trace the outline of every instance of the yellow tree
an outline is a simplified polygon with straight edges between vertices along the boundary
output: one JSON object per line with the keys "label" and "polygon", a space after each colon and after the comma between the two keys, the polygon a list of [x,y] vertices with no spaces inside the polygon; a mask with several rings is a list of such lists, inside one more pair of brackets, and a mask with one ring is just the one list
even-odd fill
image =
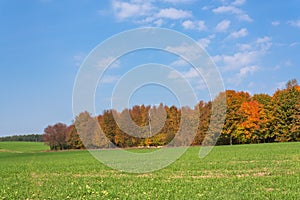
{"label": "yellow tree", "polygon": [[[226,117],[224,127],[219,139],[219,141],[222,141],[222,144],[233,144],[235,139],[237,139],[238,129],[238,127],[241,121],[241,116],[240,118],[239,112],[241,105],[245,102],[250,101],[250,97],[249,93],[245,92],[237,92],[233,90],[228,90],[225,92],[226,98],[226,102],[227,106],[226,111]],[[223,93],[219,94],[222,95],[222,94]]]}

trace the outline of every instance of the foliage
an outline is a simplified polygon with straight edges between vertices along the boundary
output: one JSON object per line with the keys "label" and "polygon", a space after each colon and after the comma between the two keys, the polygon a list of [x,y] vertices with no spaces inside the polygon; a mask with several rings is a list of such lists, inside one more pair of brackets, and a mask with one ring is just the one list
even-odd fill
{"label": "foliage", "polygon": [[41,134],[29,134],[27,135],[17,135],[2,137],[0,137],[0,141],[20,141],[37,142],[43,142],[43,137],[45,137]]}
{"label": "foliage", "polygon": [[[300,141],[300,88],[296,80],[291,80],[286,84],[286,88],[275,92],[273,96],[265,94],[254,94],[252,97],[248,92],[229,90],[221,93],[211,102],[207,102],[200,101],[193,109],[188,107],[177,108],[176,106],[169,106],[161,104],[158,107],[154,106],[136,105],[129,109],[125,109],[120,112],[113,110],[107,110],[102,114],[96,117],[92,117],[88,112],[82,112],[76,118],[74,123],[68,127],[66,125],[58,124],[45,128],[45,139],[52,149],[82,149],[86,148],[91,149],[112,147],[112,145],[123,148],[132,147],[145,147],[171,145],[201,145],[205,138],[206,145],[210,145],[214,138],[219,137],[217,144],[266,143],[275,142],[296,141]],[[182,127],[181,123],[190,124],[186,127]],[[222,114],[226,115],[225,121],[221,118]],[[62,131],[57,130],[63,125]],[[193,127],[197,127],[197,130],[192,130]],[[189,138],[193,138],[193,141],[188,141]]]}
{"label": "foliage", "polygon": [[226,117],[225,122],[222,133],[221,134],[220,140],[223,140],[222,144],[231,144],[235,143],[238,138],[239,133],[238,129],[242,119],[239,113],[241,106],[244,102],[250,101],[250,97],[249,93],[245,92],[237,92],[233,90],[228,90],[225,92],[226,98],[226,102],[227,106],[226,111]]}
{"label": "foliage", "polygon": [[294,86],[290,86],[290,84],[287,84],[287,88],[283,90],[277,90],[272,99],[272,103],[273,109],[272,115],[274,116],[273,123],[274,129],[274,133],[276,137],[275,141],[293,141],[297,140],[300,132],[298,127],[299,125],[299,116],[300,109],[299,111],[300,91]]}
{"label": "foliage", "polygon": [[241,123],[239,124],[237,136],[238,140],[243,143],[259,143],[259,142],[263,137],[265,130],[267,120],[266,115],[264,111],[263,105],[259,103],[255,100],[252,101],[243,103],[240,108],[240,115],[242,119]]}
{"label": "foliage", "polygon": [[45,143],[49,145],[52,151],[53,150],[62,150],[66,148],[66,141],[67,125],[66,125],[62,123],[58,123],[52,126],[48,126],[44,131],[44,139]]}

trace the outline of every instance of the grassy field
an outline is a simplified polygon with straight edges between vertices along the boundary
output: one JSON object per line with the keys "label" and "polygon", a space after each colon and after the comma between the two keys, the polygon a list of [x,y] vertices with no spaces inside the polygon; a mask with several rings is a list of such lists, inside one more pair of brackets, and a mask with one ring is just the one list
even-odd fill
{"label": "grassy field", "polygon": [[270,144],[223,146],[215,147],[209,156],[203,159],[198,158],[199,147],[192,147],[178,160],[167,168],[148,174],[129,174],[113,170],[101,164],[86,151],[42,152],[45,148],[42,144],[26,143],[0,143],[0,199],[224,199],[299,199],[300,193],[300,143],[286,143]]}
{"label": "grassy field", "polygon": [[38,142],[0,142],[0,153],[4,152],[19,153],[39,152],[41,151],[50,150],[49,146],[44,145],[44,143]]}

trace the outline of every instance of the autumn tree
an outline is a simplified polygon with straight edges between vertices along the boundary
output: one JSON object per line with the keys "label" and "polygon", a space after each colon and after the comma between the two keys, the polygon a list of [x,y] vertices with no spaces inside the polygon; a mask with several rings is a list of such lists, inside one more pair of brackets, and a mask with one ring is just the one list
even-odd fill
{"label": "autumn tree", "polygon": [[294,88],[298,86],[298,83],[296,79],[293,79],[289,80],[286,84],[286,89],[288,89],[289,90]]}
{"label": "autumn tree", "polygon": [[[136,105],[131,108],[127,108],[118,113],[116,110],[107,110],[97,117],[93,117],[87,112],[80,113],[76,118],[74,123],[68,127],[61,123],[45,128],[45,141],[53,150],[69,148],[79,149],[84,148],[83,144],[88,148],[106,148],[113,143],[119,147],[148,146],[160,146],[169,144],[175,146],[191,144],[194,145],[214,145],[217,138],[218,138],[217,144],[227,144],[244,143],[300,141],[300,87],[295,79],[287,82],[285,89],[278,90],[271,96],[267,94],[255,94],[251,97],[249,93],[230,90],[221,93],[212,101],[207,102],[201,101],[193,108],[187,107],[178,108],[175,106],[169,106],[161,104],[158,107],[154,106]],[[188,126],[182,126],[183,123]]]}
{"label": "autumn tree", "polygon": [[67,129],[66,140],[66,144],[68,149],[83,149],[84,147],[84,146],[80,138],[80,137],[77,132],[76,128],[74,124],[70,125]]}
{"label": "autumn tree", "polygon": [[66,149],[67,145],[66,146],[66,141],[67,125],[66,125],[62,123],[58,123],[52,126],[51,125],[45,128],[44,131],[44,139],[45,143],[49,145],[51,150],[61,150]]}
{"label": "autumn tree", "polygon": [[211,102],[206,103],[202,101],[200,101],[196,107],[195,109],[199,109],[199,122],[198,129],[196,135],[192,144],[195,145],[201,145],[207,133],[209,127],[211,114],[212,104]]}
{"label": "autumn tree", "polygon": [[181,111],[174,105],[170,107],[166,106],[165,105],[165,109],[167,114],[165,122],[165,125],[162,130],[165,135],[166,133],[166,138],[172,139],[172,141],[168,141],[168,143],[171,142],[173,143],[169,145],[176,145],[183,141],[176,140],[178,141],[173,140],[175,136],[179,130],[181,115]]}
{"label": "autumn tree", "polygon": [[81,112],[76,118],[75,122],[75,126],[80,137],[85,147],[89,149],[99,148],[103,148],[108,147],[109,141],[108,143],[108,139],[105,136],[100,126],[96,117],[91,117],[91,115],[87,112]]}
{"label": "autumn tree", "polygon": [[233,90],[228,90],[225,92],[226,98],[226,117],[224,127],[219,139],[222,143],[223,144],[230,144],[232,145],[235,139],[236,141],[237,137],[237,133],[238,127],[241,121],[241,116],[239,115],[239,111],[242,104],[242,103],[246,102],[250,100],[250,96],[249,93],[245,92],[237,92]]}
{"label": "autumn tree", "polygon": [[98,116],[98,121],[100,125],[101,128],[108,139],[114,144],[116,144],[115,137],[116,136],[117,124],[114,118],[114,113],[116,116],[117,111],[113,110],[105,110],[103,114]]}
{"label": "autumn tree", "polygon": [[264,109],[262,104],[258,103],[258,101],[254,100],[253,100],[249,102],[245,102],[241,105],[240,112],[240,113],[242,120],[238,127],[237,136],[238,140],[243,143],[260,143],[260,139],[264,138],[262,136],[266,130],[265,129],[266,117]]}

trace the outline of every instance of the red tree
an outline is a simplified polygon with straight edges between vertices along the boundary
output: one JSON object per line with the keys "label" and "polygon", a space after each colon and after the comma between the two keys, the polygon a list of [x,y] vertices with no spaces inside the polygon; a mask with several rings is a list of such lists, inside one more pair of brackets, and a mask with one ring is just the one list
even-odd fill
{"label": "red tree", "polygon": [[48,127],[44,129],[44,139],[45,143],[49,145],[51,150],[62,150],[66,148],[66,134],[68,129],[67,125],[66,125],[62,123],[58,123],[52,126],[48,126]]}

